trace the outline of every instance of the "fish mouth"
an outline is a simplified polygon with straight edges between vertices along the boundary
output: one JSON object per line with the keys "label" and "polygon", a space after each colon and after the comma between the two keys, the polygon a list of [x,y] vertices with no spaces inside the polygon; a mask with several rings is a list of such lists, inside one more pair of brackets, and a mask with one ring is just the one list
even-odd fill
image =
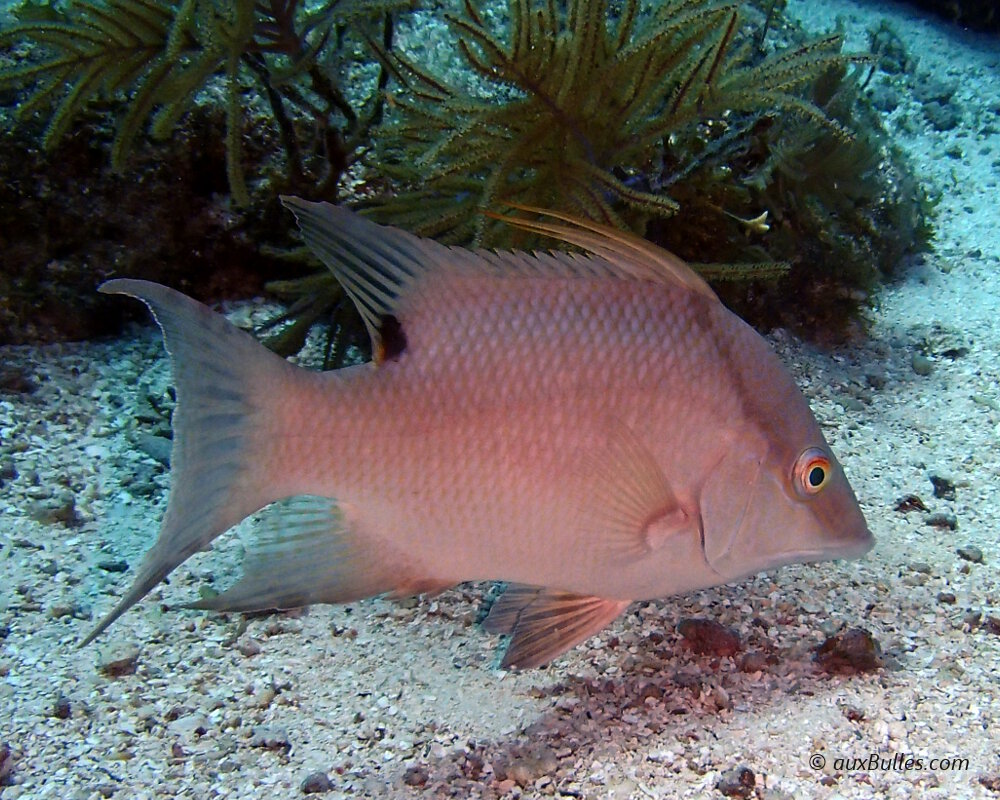
{"label": "fish mouth", "polygon": [[838,560],[852,560],[860,558],[872,549],[875,543],[874,535],[866,528],[863,536],[856,537],[831,546],[795,552],[787,555],[787,560],[783,559],[784,563],[813,563]]}

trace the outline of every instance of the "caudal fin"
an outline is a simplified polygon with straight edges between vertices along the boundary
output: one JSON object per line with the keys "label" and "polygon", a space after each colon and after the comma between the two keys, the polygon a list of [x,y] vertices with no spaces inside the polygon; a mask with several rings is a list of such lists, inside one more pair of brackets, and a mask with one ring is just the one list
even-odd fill
{"label": "caudal fin", "polygon": [[147,554],[128,593],[80,644],[88,644],[194,552],[206,549],[213,539],[249,514],[283,495],[267,472],[266,436],[259,433],[273,427],[279,387],[301,378],[295,373],[304,373],[260,345],[254,338],[205,306],[163,285],[138,280],[116,279],[101,285],[100,292],[124,294],[137,298],[148,306],[162,329],[172,366],[178,402],[173,416],[172,483],[167,509],[158,540]]}

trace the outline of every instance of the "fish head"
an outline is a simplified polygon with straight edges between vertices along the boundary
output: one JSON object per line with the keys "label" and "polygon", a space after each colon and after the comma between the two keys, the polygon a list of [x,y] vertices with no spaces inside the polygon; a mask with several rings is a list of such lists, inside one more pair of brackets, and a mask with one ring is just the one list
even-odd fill
{"label": "fish head", "polygon": [[711,568],[726,580],[733,580],[784,564],[860,557],[875,544],[854,493],[841,466],[825,440],[808,404],[782,366],[778,372],[761,371],[746,380],[753,385],[746,404],[747,419],[730,432],[724,454],[706,479],[700,499],[704,556]]}

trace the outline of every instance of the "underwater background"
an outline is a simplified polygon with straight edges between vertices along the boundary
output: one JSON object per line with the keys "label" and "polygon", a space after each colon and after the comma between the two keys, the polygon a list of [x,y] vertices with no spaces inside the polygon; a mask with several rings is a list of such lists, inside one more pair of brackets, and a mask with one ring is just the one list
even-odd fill
{"label": "underwater background", "polygon": [[[0,11],[0,347],[0,797],[270,797],[317,793],[327,797],[993,797],[1000,793],[1000,625],[997,530],[1000,513],[1000,219],[1000,49],[995,31],[975,32],[902,4],[847,2],[744,3],[708,2],[637,4],[576,3],[600,16],[520,13],[527,6],[348,2],[299,8],[296,2],[253,4],[120,2],[104,4],[33,3]],[[475,209],[511,198],[592,215],[641,232],[697,264],[729,303],[764,331],[807,395],[863,506],[878,545],[863,561],[788,567],[735,585],[633,606],[616,624],[541,671],[498,672],[497,640],[478,627],[492,587],[472,584],[423,600],[380,600],[249,618],[166,609],[233,582],[242,529],[184,566],[91,648],[75,645],[120,592],[155,535],[166,502],[172,393],[159,334],[92,290],[110,276],[156,278],[224,307],[231,318],[302,363],[318,367],[364,357],[364,342],[335,285],[303,256],[275,197],[286,190],[359,205],[378,219],[466,244],[537,246],[489,226]],[[526,39],[597,30],[575,77],[557,52],[533,68],[566,84],[558,120],[539,123],[532,92],[484,61],[519,20]],[[662,61],[635,60],[646,36]],[[638,111],[629,118],[620,102],[630,91]]]}

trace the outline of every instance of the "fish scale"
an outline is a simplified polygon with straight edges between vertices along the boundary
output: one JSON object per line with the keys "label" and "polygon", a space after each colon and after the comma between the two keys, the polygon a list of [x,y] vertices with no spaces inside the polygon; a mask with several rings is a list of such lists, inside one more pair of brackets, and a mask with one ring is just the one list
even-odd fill
{"label": "fish scale", "polygon": [[511,217],[510,224],[561,238],[590,254],[495,253],[451,248],[367,221],[343,209],[286,198],[310,247],[329,266],[356,304],[371,335],[375,362],[323,375],[289,366],[203,306],[167,288],[139,281],[113,280],[101,289],[135,296],[149,305],[164,331],[177,382],[172,492],[160,536],[128,593],[87,639],[92,639],[196,549],[202,549],[239,519],[270,503],[247,556],[242,579],[218,596],[192,604],[200,608],[246,610],[434,591],[468,580],[498,579],[512,583],[486,619],[487,629],[512,635],[502,663],[513,668],[541,665],[606,625],[631,602],[715,585],[782,564],[861,555],[872,539],[851,488],[794,382],[760,336],[722,306],[709,288],[680,261],[636,237],[550,212],[539,220]]}

